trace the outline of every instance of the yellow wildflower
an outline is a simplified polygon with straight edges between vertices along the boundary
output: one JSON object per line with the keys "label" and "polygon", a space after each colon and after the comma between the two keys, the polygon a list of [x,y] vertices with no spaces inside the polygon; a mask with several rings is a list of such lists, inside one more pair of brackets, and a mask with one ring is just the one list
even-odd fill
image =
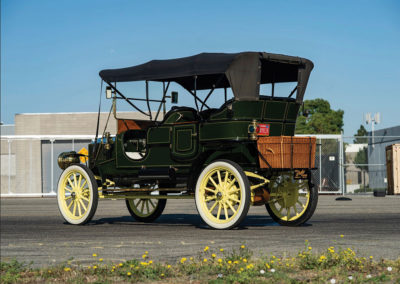
{"label": "yellow wildflower", "polygon": [[119,263],[119,266],[122,267],[123,265],[123,263]]}
{"label": "yellow wildflower", "polygon": [[145,254],[143,254],[142,257],[144,259],[148,256]]}
{"label": "yellow wildflower", "polygon": [[151,260],[147,263],[152,264],[154,262]]}
{"label": "yellow wildflower", "polygon": [[223,252],[225,250],[222,248],[221,247],[220,252]]}
{"label": "yellow wildflower", "polygon": [[102,262],[103,262],[103,258],[100,258],[99,261]]}
{"label": "yellow wildflower", "polygon": [[145,254],[148,254],[148,251],[145,251]]}
{"label": "yellow wildflower", "polygon": [[95,253],[92,254],[93,257],[97,257],[97,254]]}
{"label": "yellow wildflower", "polygon": [[229,259],[228,264],[232,264],[232,261],[230,260]]}
{"label": "yellow wildflower", "polygon": [[211,256],[214,258],[216,257],[216,254],[213,253]]}
{"label": "yellow wildflower", "polygon": [[206,257],[205,259],[204,257],[203,262],[207,262],[208,261]]}
{"label": "yellow wildflower", "polygon": [[170,269],[171,267],[171,265],[167,265],[167,268]]}
{"label": "yellow wildflower", "polygon": [[310,246],[309,245],[308,250],[312,250],[312,247]]}
{"label": "yellow wildflower", "polygon": [[342,234],[341,233],[340,238],[343,238],[345,236]]}
{"label": "yellow wildflower", "polygon": [[88,266],[88,269],[91,269],[91,266]]}
{"label": "yellow wildflower", "polygon": [[180,261],[182,264],[188,259],[184,257],[183,258],[182,257]]}
{"label": "yellow wildflower", "polygon": [[71,269],[69,267],[65,267],[64,270],[65,272],[69,272]]}
{"label": "yellow wildflower", "polygon": [[244,249],[245,247],[245,245],[241,245],[241,248]]}
{"label": "yellow wildflower", "polygon": [[190,257],[190,259],[192,262],[194,258],[192,257]]}
{"label": "yellow wildflower", "polygon": [[113,266],[112,265],[112,269],[115,269],[117,267]]}
{"label": "yellow wildflower", "polygon": [[220,257],[217,261],[220,263],[222,263],[222,259]]}
{"label": "yellow wildflower", "polygon": [[209,250],[209,247],[207,245],[204,249],[204,253],[205,252]]}
{"label": "yellow wildflower", "polygon": [[95,264],[93,267],[94,270],[98,268],[97,267]]}
{"label": "yellow wildflower", "polygon": [[163,273],[162,272],[160,276],[163,277],[166,275]]}
{"label": "yellow wildflower", "polygon": [[265,265],[267,269],[270,269],[270,266],[267,262]]}
{"label": "yellow wildflower", "polygon": [[133,274],[131,272],[127,272],[127,276],[131,276]]}
{"label": "yellow wildflower", "polygon": [[373,256],[370,256],[371,261],[373,258]]}

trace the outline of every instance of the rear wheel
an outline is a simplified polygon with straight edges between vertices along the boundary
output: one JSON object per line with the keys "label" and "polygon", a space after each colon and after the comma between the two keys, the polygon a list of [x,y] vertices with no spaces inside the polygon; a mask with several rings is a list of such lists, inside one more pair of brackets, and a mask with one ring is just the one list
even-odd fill
{"label": "rear wheel", "polygon": [[96,180],[91,170],[83,165],[78,164],[70,166],[64,170],[60,177],[57,190],[58,207],[63,217],[68,223],[78,225],[84,224],[90,221],[94,215],[98,204],[98,188]]}
{"label": "rear wheel", "polygon": [[279,224],[289,226],[297,226],[302,224],[309,220],[313,214],[316,208],[318,200],[318,192],[311,180],[311,173],[308,173],[308,179],[294,179],[293,174],[291,173],[287,173],[271,179],[269,186],[270,192],[270,200],[266,204],[266,208],[272,218]]}
{"label": "rear wheel", "polygon": [[211,227],[217,229],[229,229],[239,225],[246,216],[248,212],[250,204],[250,185],[246,175],[239,165],[229,160],[218,160],[207,166],[201,173],[196,184],[195,195],[196,207],[203,220]]}
{"label": "rear wheel", "polygon": [[137,220],[137,221],[149,223],[154,221],[161,215],[165,208],[167,200],[165,199],[126,199],[126,203],[128,210],[133,218]]}

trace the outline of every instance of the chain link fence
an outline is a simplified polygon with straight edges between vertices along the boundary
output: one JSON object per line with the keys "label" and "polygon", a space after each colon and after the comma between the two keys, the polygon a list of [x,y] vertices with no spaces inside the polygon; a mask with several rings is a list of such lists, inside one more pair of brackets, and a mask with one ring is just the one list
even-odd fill
{"label": "chain link fence", "polygon": [[11,136],[1,136],[1,196],[55,196],[58,179],[62,170],[58,167],[57,160],[59,153],[67,151],[79,151],[83,148],[87,148],[93,137],[81,135],[73,136],[66,136],[62,135],[54,136],[36,136],[32,135],[22,136],[9,135]]}
{"label": "chain link fence", "polygon": [[345,150],[345,158],[343,166],[345,173],[345,188],[343,192],[353,194],[365,194],[375,191],[373,190],[383,191],[387,190],[388,184],[387,178],[386,157],[386,147],[390,145],[400,143],[400,136],[351,136],[347,137],[343,137],[343,142]]}
{"label": "chain link fence", "polygon": [[[385,147],[392,144],[400,143],[400,136],[365,136],[361,137],[336,135],[298,135],[302,136],[315,136],[317,140],[315,163],[317,169],[313,171],[313,181],[320,194],[364,194],[377,189],[383,190],[387,188]],[[93,141],[93,137],[84,135],[70,136],[61,135],[55,136],[21,136],[12,135],[1,137],[1,196],[54,196],[61,171],[57,164],[57,158],[60,152],[71,151],[79,151]]]}

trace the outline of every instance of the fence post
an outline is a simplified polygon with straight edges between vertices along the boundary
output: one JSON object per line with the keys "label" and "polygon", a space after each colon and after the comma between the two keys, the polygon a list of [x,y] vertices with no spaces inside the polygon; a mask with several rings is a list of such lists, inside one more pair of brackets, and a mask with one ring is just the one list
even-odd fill
{"label": "fence post", "polygon": [[30,170],[29,175],[29,192],[32,193],[32,179],[33,175],[32,175],[33,170],[32,147],[32,141],[34,140],[30,139],[29,148],[29,166],[30,164],[29,172]]}
{"label": "fence post", "polygon": [[345,193],[345,188],[344,169],[344,163],[345,165],[344,156],[344,147],[343,130],[339,139],[340,146],[339,144],[339,148],[340,150],[339,153],[340,157],[339,158],[339,170],[340,184],[342,195],[346,194]]}
{"label": "fence post", "polygon": [[54,145],[55,139],[50,139],[51,145],[51,192],[53,195],[54,191],[54,187],[53,189],[54,181],[54,161],[53,163],[54,155]]}
{"label": "fence post", "polygon": [[11,194],[11,142],[12,142],[9,138],[8,140],[8,194]]}
{"label": "fence post", "polygon": [[323,139],[319,138],[319,191],[322,191],[322,140]]}

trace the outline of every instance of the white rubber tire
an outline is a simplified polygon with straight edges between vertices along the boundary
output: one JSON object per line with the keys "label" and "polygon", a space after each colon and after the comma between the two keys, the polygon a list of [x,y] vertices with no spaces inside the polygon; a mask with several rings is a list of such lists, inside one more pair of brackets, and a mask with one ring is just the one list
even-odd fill
{"label": "white rubber tire", "polygon": [[[57,190],[57,195],[58,207],[61,214],[65,221],[71,224],[76,225],[81,225],[86,223],[90,221],[93,217],[97,208],[98,200],[98,187],[94,175],[90,169],[83,165],[76,164],[70,166],[64,170],[59,179]],[[62,196],[62,188],[64,185],[65,178],[72,172],[79,172],[86,179],[90,194],[86,212],[79,218],[73,218],[64,210],[66,209],[62,199],[65,196]]]}
{"label": "white rubber tire", "polygon": [[[230,229],[235,227],[239,225],[247,215],[249,209],[251,196],[250,191],[250,184],[247,177],[241,167],[236,163],[229,160],[217,160],[206,167],[202,171],[197,180],[195,191],[195,200],[197,209],[201,217],[206,224],[215,229]],[[236,177],[238,181],[240,187],[241,195],[242,200],[238,208],[238,212],[234,218],[228,222],[220,223],[214,222],[203,209],[202,203],[202,199],[200,195],[200,188],[202,181],[208,173],[217,167],[224,167],[230,170]]]}

